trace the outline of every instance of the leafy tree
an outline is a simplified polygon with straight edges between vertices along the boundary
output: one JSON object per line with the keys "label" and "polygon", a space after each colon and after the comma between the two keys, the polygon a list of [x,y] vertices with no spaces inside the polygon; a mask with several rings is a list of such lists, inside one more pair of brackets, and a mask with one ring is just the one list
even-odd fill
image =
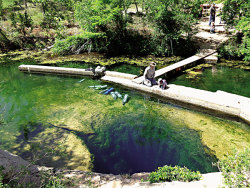
{"label": "leafy tree", "polygon": [[225,22],[226,20],[227,25],[232,26],[236,26],[238,23],[242,18],[243,17],[248,17],[250,16],[249,9],[250,3],[249,1],[241,0],[225,0],[224,2],[224,6],[222,10],[222,18]]}
{"label": "leafy tree", "polygon": [[115,22],[117,17],[119,17],[122,9],[121,9],[118,4],[118,7],[115,2],[111,3],[110,1],[100,0],[83,0],[75,4],[75,16],[76,18],[79,22],[81,27],[85,30],[92,32],[104,31],[107,29],[108,25],[110,26],[113,24],[119,24]]}
{"label": "leafy tree", "polygon": [[33,29],[33,22],[31,18],[26,11],[24,13],[18,12],[17,15],[14,11],[11,15],[11,24],[17,31],[25,36],[27,35],[28,29],[29,29],[30,33]]}
{"label": "leafy tree", "polygon": [[[238,32],[237,36],[226,45],[222,47],[221,51],[225,54],[229,54],[229,56],[236,57],[243,57],[244,61],[249,61],[250,59],[250,38],[249,40],[250,32],[250,14],[249,9],[250,5],[250,1],[240,0],[225,0],[224,5],[222,12],[222,19],[226,22],[229,27],[231,26],[236,28]],[[237,49],[236,51],[233,49]],[[229,52],[232,51],[233,53]]]}
{"label": "leafy tree", "polygon": [[152,1],[145,1],[146,16],[149,22],[152,26],[154,30],[154,38],[159,45],[161,54],[162,55],[170,51],[171,54],[174,54],[173,42],[181,38],[182,34],[186,34],[190,35],[192,30],[192,26],[195,21],[193,15],[189,13],[193,10],[185,5],[181,0],[180,1],[164,0],[165,1],[159,0],[154,0]]}
{"label": "leafy tree", "polygon": [[95,33],[103,33],[104,39],[106,41],[106,45],[107,51],[111,53],[115,53],[119,51],[120,52],[125,52],[125,46],[124,42],[128,39],[126,31],[127,27],[126,11],[130,4],[130,0],[93,0],[95,1],[89,0],[83,0],[76,3],[75,6],[75,17],[84,31]]}
{"label": "leafy tree", "polygon": [[2,12],[3,6],[2,0],[0,0],[0,18],[2,16]]}
{"label": "leafy tree", "polygon": [[58,24],[58,20],[64,20],[68,19],[69,20],[73,18],[73,14],[69,13],[73,11],[74,1],[72,0],[33,0],[34,3],[41,5],[42,10],[44,17],[42,24],[41,23],[42,28],[46,28],[48,29],[50,28],[57,29],[61,26],[59,25]]}
{"label": "leafy tree", "polygon": [[[142,16],[146,18],[148,27],[150,27],[151,37],[147,39],[155,54],[164,55],[169,54],[174,54],[174,46],[184,33],[190,36],[195,19],[194,18],[195,11],[200,5],[200,0],[190,1],[186,2],[181,0],[172,1],[168,0],[155,0],[151,1],[137,0],[83,0],[76,3],[75,8],[75,16],[81,27],[85,30],[91,32],[104,32],[107,38],[107,46],[110,51],[115,48],[121,50],[128,51],[133,48],[129,42],[129,40],[133,40],[134,36],[140,37],[135,33],[131,32],[128,25],[127,9],[133,4],[135,5],[137,13],[139,6],[143,8]],[[148,46],[147,43],[140,46]],[[145,39],[141,41],[145,43]]]}

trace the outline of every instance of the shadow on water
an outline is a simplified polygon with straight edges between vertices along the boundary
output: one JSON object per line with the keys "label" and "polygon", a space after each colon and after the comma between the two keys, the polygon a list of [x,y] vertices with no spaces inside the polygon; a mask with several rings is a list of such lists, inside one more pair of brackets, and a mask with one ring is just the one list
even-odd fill
{"label": "shadow on water", "polygon": [[215,171],[218,169],[214,167],[211,164],[217,160],[212,151],[202,145],[200,137],[197,131],[192,130],[179,126],[182,128],[175,128],[171,126],[171,124],[163,120],[159,121],[157,117],[156,119],[150,111],[151,114],[128,114],[111,121],[103,122],[103,127],[95,129],[95,133],[85,134],[79,131],[75,131],[67,128],[59,128],[73,133],[85,142],[89,150],[93,155],[93,171],[102,173],[123,174],[127,173],[130,174],[140,172],[150,172],[161,166],[168,165],[175,166],[173,165],[185,166],[192,170],[198,170],[204,173]]}
{"label": "shadow on water", "polygon": [[167,165],[176,165],[185,166],[193,170],[199,170],[202,172],[207,172],[216,171],[217,169],[212,167],[212,162],[216,162],[216,157],[208,155],[209,150],[201,144],[199,134],[195,131],[184,128],[181,130],[173,130],[168,122],[157,122],[145,120],[146,121],[141,121],[131,126],[128,122],[135,121],[136,117],[132,113],[128,116],[119,118],[104,126],[96,131],[97,134],[92,137],[89,137],[88,141],[86,142],[90,152],[94,154],[94,171],[104,173],[108,173],[119,174],[124,173],[149,172],[155,170],[157,167]]}
{"label": "shadow on water", "polygon": [[[79,158],[75,158],[74,151],[68,151],[66,145],[65,147],[64,142],[67,138],[64,133],[71,132],[75,133],[70,130],[55,126],[49,123],[45,124],[39,123],[28,123],[30,124],[20,126],[20,135],[16,137],[16,141],[17,147],[13,149],[20,156],[26,160],[33,162],[37,165],[49,167],[62,168],[69,168],[69,162],[73,159],[78,161],[78,165],[89,166],[88,160],[82,156]],[[46,132],[47,129],[56,129],[50,132]],[[85,137],[82,133],[80,137]]]}
{"label": "shadow on water", "polygon": [[[82,140],[86,145],[93,158],[93,171],[102,173],[123,174],[130,174],[140,172],[149,172],[154,171],[157,167],[167,165],[175,166],[173,165],[185,166],[192,170],[198,170],[203,173],[217,171],[217,168],[213,167],[212,163],[217,161],[217,159],[211,150],[201,143],[200,134],[196,131],[188,128],[184,125],[170,123],[166,117],[162,118],[158,116],[157,110],[148,104],[144,111],[140,111],[135,113],[129,113],[104,119],[101,126],[92,125],[93,133],[87,134],[83,132],[70,129],[67,125],[55,125],[48,123],[44,124],[38,123],[31,123],[20,126],[20,135],[16,140],[19,146],[15,149],[23,158],[32,160],[32,151],[38,155],[47,155],[37,161],[37,165],[44,165],[58,167],[67,166],[67,162],[74,155],[69,152],[65,152],[67,148],[55,149],[62,146],[56,141],[62,139],[66,133],[72,133]],[[53,132],[45,132],[46,128],[55,129]],[[31,147],[28,151],[26,148],[28,143]],[[47,135],[42,138],[41,133]],[[96,121],[93,118],[93,123]]]}

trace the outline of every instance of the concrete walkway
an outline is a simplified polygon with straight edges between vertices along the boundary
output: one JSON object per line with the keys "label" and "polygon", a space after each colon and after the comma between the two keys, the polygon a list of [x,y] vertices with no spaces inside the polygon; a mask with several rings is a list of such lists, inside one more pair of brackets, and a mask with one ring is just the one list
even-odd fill
{"label": "concrete walkway", "polygon": [[[168,85],[169,88],[165,90],[160,89],[158,86],[150,87],[134,82],[134,78],[136,78],[136,75],[129,74],[110,71],[105,72],[106,75],[101,78],[101,80],[110,82],[124,86],[130,88],[137,90],[155,95],[163,99],[168,99],[173,100],[180,103],[195,106],[218,114],[222,114],[240,118],[244,120],[250,124],[250,98],[245,97],[221,91],[213,92],[196,89],[188,87],[180,86],[172,84]],[[38,66],[34,65],[20,65],[18,70],[30,73],[41,73],[70,75],[81,76],[94,76],[94,73],[91,71],[83,69],[70,68],[56,67]]]}
{"label": "concrete walkway", "polygon": [[245,97],[229,93],[222,91],[213,92],[182,86],[172,84],[168,85],[169,88],[165,90],[160,89],[158,86],[148,87],[142,84],[138,84],[130,80],[117,77],[105,76],[101,78],[102,80],[118,84],[133,89],[152,94],[159,97],[163,99],[173,100],[180,103],[198,107],[198,108],[203,109],[209,112],[212,112],[219,115],[224,115],[241,118],[249,124],[250,124],[250,98]]}

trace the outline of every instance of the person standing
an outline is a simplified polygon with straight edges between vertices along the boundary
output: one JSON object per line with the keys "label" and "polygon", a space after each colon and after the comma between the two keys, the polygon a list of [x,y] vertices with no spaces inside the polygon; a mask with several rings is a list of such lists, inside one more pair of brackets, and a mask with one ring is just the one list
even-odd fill
{"label": "person standing", "polygon": [[209,22],[209,26],[211,26],[211,23],[214,22],[215,22],[215,17],[216,11],[215,4],[213,3],[210,8],[210,13]]}
{"label": "person standing", "polygon": [[143,77],[144,77],[144,79],[143,84],[149,87],[152,87],[153,85],[157,85],[157,83],[155,79],[155,68],[156,64],[155,62],[151,62],[149,66],[145,69]]}

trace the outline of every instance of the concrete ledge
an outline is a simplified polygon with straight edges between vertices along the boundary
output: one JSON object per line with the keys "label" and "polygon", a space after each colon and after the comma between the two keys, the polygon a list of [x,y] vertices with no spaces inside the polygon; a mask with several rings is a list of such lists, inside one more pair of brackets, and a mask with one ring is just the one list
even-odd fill
{"label": "concrete ledge", "polygon": [[86,76],[94,76],[94,73],[91,71],[90,71],[83,69],[72,68],[54,67],[47,66],[31,65],[21,65],[18,67],[20,71],[25,72],[33,73],[50,74],[58,74],[69,75]]}
{"label": "concrete ledge", "polygon": [[[122,85],[126,87],[138,90],[144,92],[152,94],[164,98],[199,107],[200,108],[218,113],[240,118],[250,124],[250,98],[244,97],[237,95],[221,91],[213,92],[206,91],[187,87],[175,85],[171,84],[167,90],[163,90],[156,86],[154,87],[148,87],[144,85],[140,84],[134,82],[136,75],[129,74],[116,72],[112,71],[106,71],[105,76],[101,78],[103,81],[107,81]],[[83,69],[70,68],[56,67],[52,67],[33,65],[22,65],[18,67],[20,71],[32,73],[53,74],[71,75],[78,76],[95,76],[93,72]]]}
{"label": "concrete ledge", "polygon": [[126,79],[131,80],[135,79],[137,76],[138,75],[135,75],[124,73],[112,71],[106,71],[105,74],[107,76],[115,77],[122,78]]}
{"label": "concrete ledge", "polygon": [[249,98],[221,91],[213,92],[196,89],[188,87],[180,86],[172,84],[168,85],[170,87],[166,90],[161,90],[158,86],[150,87],[140,84],[138,84],[130,80],[126,79],[112,77],[108,76],[105,76],[101,78],[104,82],[105,81],[111,82],[122,85],[126,87],[138,90],[144,92],[149,93],[162,98],[169,99],[183,103],[199,107],[208,111],[216,112],[218,114],[223,114],[227,115],[231,117],[237,117],[242,119],[250,125],[250,100]]}

